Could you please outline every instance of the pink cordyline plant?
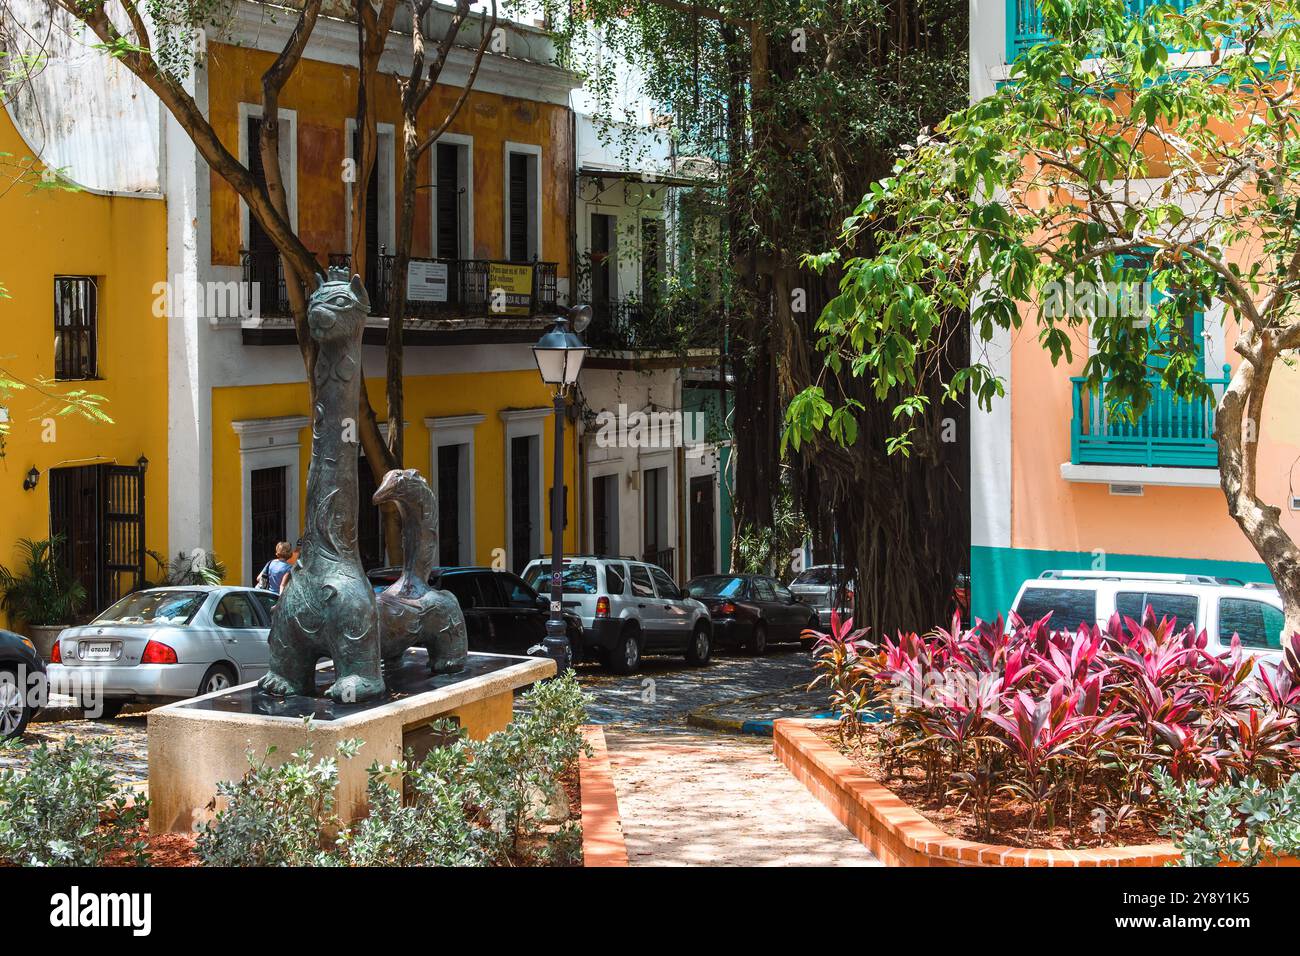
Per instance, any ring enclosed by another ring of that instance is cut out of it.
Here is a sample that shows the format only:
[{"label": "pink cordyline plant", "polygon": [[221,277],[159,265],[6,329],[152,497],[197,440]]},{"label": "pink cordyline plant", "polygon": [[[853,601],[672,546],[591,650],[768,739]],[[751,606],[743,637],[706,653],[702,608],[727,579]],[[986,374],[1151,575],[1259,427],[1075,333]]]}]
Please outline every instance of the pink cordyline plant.
[{"label": "pink cordyline plant", "polygon": [[1154,616],[1148,610],[1142,622],[1114,616],[1103,629],[1084,623],[1073,629],[1052,629],[1050,614],[1039,621],[978,621],[968,630],[958,620],[925,636],[902,632],[877,644],[835,614],[830,633],[818,636],[814,659],[821,673],[813,685],[828,684],[846,736],[863,734],[862,710],[888,700],[893,723],[873,739],[885,768],[918,768],[936,799],[972,799],[977,818],[990,827],[992,800],[997,792],[1028,803],[1031,830],[1044,815],[1051,826],[1063,808],[1070,826],[1102,811],[1111,818],[1127,817],[1134,809],[1157,816],[1151,773],[1162,765],[1177,779],[1219,781],[1250,773],[1274,784],[1300,767],[1300,634],[1289,639],[1282,664],[1256,663],[1235,638],[1224,653],[1210,654],[1206,634]]}]

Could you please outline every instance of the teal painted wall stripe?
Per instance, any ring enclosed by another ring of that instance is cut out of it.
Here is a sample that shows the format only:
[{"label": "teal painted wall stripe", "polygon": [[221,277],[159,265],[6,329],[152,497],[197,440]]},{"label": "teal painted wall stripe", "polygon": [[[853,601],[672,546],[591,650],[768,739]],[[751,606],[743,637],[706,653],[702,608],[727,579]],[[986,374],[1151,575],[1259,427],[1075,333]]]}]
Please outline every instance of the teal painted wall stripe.
[{"label": "teal painted wall stripe", "polygon": [[[1095,557],[1091,552],[1060,551],[983,547],[971,547],[972,612],[978,618],[991,620],[999,614],[1006,614],[1022,582],[1049,569],[1072,570],[1088,570],[1093,568]],[[1142,571],[1162,573],[1204,574],[1236,578],[1248,582],[1272,582],[1266,565],[1260,563],[1106,553],[1105,569],[1116,571]]]}]

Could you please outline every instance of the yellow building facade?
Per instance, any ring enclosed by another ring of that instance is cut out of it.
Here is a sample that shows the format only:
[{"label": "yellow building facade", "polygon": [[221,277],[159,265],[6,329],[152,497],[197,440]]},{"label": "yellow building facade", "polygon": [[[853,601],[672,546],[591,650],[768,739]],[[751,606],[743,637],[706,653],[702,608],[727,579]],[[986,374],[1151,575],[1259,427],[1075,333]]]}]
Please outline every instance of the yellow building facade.
[{"label": "yellow building facade", "polygon": [[[138,112],[129,135],[147,140],[133,177],[85,143],[54,143],[51,160],[75,179],[81,156],[105,178],[131,181],[130,191],[12,191],[4,198],[3,281],[12,297],[0,301],[4,332],[1,366],[27,382],[54,377],[55,276],[92,279],[97,309],[97,367],[89,382],[56,383],[103,394],[112,425],[59,418],[54,441],[42,441],[42,401],[30,390],[12,394],[7,410],[11,431],[0,467],[0,561],[10,563],[18,537],[46,537],[53,527],[50,470],[95,465],[133,469],[142,477],[140,539],[128,542],[142,569],[133,577],[115,573],[113,587],[125,591],[158,573],[143,547],[168,554],[211,548],[226,567],[228,583],[251,583],[277,539],[295,541],[301,531],[310,447],[309,408],[303,362],[277,295],[257,229],[235,192],[201,160],[186,134],[105,58],[106,83],[82,65],[83,102],[52,84],[38,88],[45,112],[75,117],[88,109],[109,112],[122,94]],[[550,549],[550,504],[555,433],[550,393],[541,381],[530,349],[569,290],[574,146],[567,98],[577,79],[552,65],[538,31],[510,25],[505,56],[488,55],[461,114],[421,168],[413,253],[425,275],[497,277],[510,267],[533,283],[502,322],[478,306],[422,312],[408,323],[405,353],[405,463],[430,479],[443,501],[441,562],[516,568]],[[322,17],[302,63],[281,96],[281,138],[293,222],[322,265],[349,265],[352,150],[357,81],[354,25]],[[227,147],[247,163],[260,119],[260,78],[292,27],[267,17],[258,3],[243,3],[192,78],[193,94]],[[409,53],[409,40],[395,34],[378,79],[379,160],[372,189],[378,214],[366,231],[372,263],[391,251],[399,186],[396,136],[401,124],[394,76]],[[374,308],[362,349],[367,389],[381,422],[385,417],[384,317]],[[457,48],[426,107],[426,122],[436,125],[459,93],[474,51]],[[566,550],[576,548],[580,510],[576,443],[568,430],[565,456]],[[361,533],[368,564],[384,563],[377,511],[362,500]],[[7,113],[0,113],[0,151],[41,157],[43,145],[26,143]],[[106,481],[121,498],[123,485],[89,474],[81,482],[60,481],[62,497]],[[103,576],[106,558],[100,533],[81,570]],[[232,288],[251,310],[229,315],[224,298]],[[22,487],[32,467],[41,475],[34,490]],[[91,611],[118,596],[104,588]],[[372,480],[362,459],[362,495]]]},{"label": "yellow building facade", "polygon": [[[452,511],[442,515],[443,562],[515,568],[550,548],[549,504],[555,438],[550,394],[541,381],[529,348],[544,328],[543,303],[534,299],[531,317],[501,328],[473,310],[451,316],[456,332],[444,332],[437,321],[409,327],[405,339],[405,464],[424,473]],[[210,540],[234,581],[251,582],[272,553],[266,514],[283,500],[284,539],[293,541],[301,524],[309,446],[307,391],[301,360],[280,316],[262,316],[234,328],[210,321],[197,330],[207,357],[187,380],[207,378],[211,386],[204,417],[211,423],[195,456],[211,464],[196,475],[200,496],[187,513],[201,515],[198,540]],[[435,146],[424,156],[416,214],[413,255],[428,260],[518,262],[507,224],[512,154],[529,158],[526,261],[550,266],[558,289],[568,288],[573,153],[567,97],[571,76],[542,64],[516,63],[504,74],[483,74],[441,143],[455,146],[459,180],[457,248],[436,248],[438,161],[447,157]],[[321,264],[339,261],[351,247],[351,183],[344,172],[352,155],[357,81],[354,28],[340,22],[320,23],[304,60],[280,96],[282,161],[292,221]],[[209,118],[228,149],[247,163],[260,114],[260,80],[281,40],[250,32],[243,45],[212,43],[203,77]],[[248,264],[255,231],[243,203],[224,179],[207,175],[207,262],[197,264],[210,283],[257,281]],[[380,145],[372,201],[378,202],[376,254],[392,240],[400,186],[396,136],[401,120],[396,82],[382,63],[375,100]],[[384,419],[384,322],[381,315],[367,329],[363,359],[371,404]],[[458,96],[458,87],[440,85],[426,103],[422,125],[436,127]],[[377,516],[363,513],[362,552],[368,563],[382,563]],[[565,486],[578,489],[576,447],[570,430],[566,453]],[[565,548],[577,547],[577,512],[571,512]],[[372,291],[372,313],[381,313],[383,297]],[[371,482],[363,459],[362,494]],[[201,489],[210,474],[211,495]]]},{"label": "yellow building facade", "polygon": [[[66,536],[69,560],[94,602],[104,602],[134,582],[130,571],[110,571],[100,557],[109,550],[137,565],[145,562],[140,545],[163,552],[167,549],[167,322],[153,314],[153,283],[164,271],[166,229],[163,199],[102,194],[94,191],[39,188],[19,182],[0,197],[0,281],[9,293],[0,303],[0,367],[29,387],[10,393],[2,408],[9,427],[0,464],[0,561],[15,572],[19,538],[45,539],[53,532]],[[79,389],[101,396],[111,423],[91,422],[78,415],[58,416],[59,395]],[[18,162],[39,157],[39,150],[23,137],[7,110],[0,108],[0,150]],[[134,486],[111,488],[110,471]],[[131,517],[126,522],[113,516],[123,508]]]}]

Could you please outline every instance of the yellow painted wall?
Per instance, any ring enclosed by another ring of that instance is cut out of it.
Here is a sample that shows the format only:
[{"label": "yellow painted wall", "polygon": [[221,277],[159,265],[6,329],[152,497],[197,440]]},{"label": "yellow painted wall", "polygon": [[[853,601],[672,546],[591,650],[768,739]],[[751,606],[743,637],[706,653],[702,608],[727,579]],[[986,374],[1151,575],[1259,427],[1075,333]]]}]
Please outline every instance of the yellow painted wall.
[{"label": "yellow painted wall", "polygon": [[[149,548],[167,550],[167,319],[153,316],[154,284],[166,278],[166,205],[159,199],[111,197],[84,192],[32,190],[19,186],[0,198],[0,279],[12,297],[0,300],[0,365],[27,382],[54,377],[54,275],[62,274],[99,276],[99,381],[53,384],[53,391],[80,388],[106,396],[105,410],[114,424],[93,424],[73,415],[58,419],[51,442],[42,421],[50,412],[50,402],[29,390],[12,394],[8,405],[11,428],[0,464],[0,562],[12,567],[19,537],[44,538],[49,534],[49,469],[55,466],[101,462],[134,463],[142,453],[151,460],[146,482],[146,536]],[[0,150],[22,158],[32,154],[0,107]],[[41,482],[33,491],[22,490],[23,477],[33,465],[41,472]]]},{"label": "yellow painted wall", "polygon": [[[506,142],[539,145],[542,150],[542,260],[558,263],[558,276],[569,275],[570,185],[574,176],[568,108],[474,90],[448,132],[474,136],[474,257],[505,259],[503,206]],[[285,87],[279,105],[297,114],[298,222],[300,237],[322,262],[328,254],[350,250],[350,237],[345,234],[345,191],[341,166],[347,154],[346,120],[356,114],[357,70],[307,59],[302,62]],[[228,149],[238,156],[240,103],[261,104],[260,77],[273,60],[273,54],[213,43],[207,64],[210,122]],[[240,246],[240,205],[235,191],[215,173],[211,177],[213,262],[217,265],[237,265]],[[400,136],[401,117],[395,79],[387,75],[378,77],[376,122],[393,124]],[[430,256],[432,190],[420,190],[417,201],[413,255]],[[461,88],[438,85],[427,100],[421,117],[423,129],[432,129],[441,122],[459,94]],[[419,183],[431,182],[430,151],[424,156]],[[400,189],[397,155],[392,172],[395,192]]]},{"label": "yellow painted wall", "polygon": [[[507,547],[507,522],[504,472],[505,462],[505,425],[498,413],[505,409],[549,406],[551,400],[535,369],[510,372],[453,374],[407,377],[405,395],[408,424],[405,435],[405,464],[430,478],[430,437],[424,418],[482,413],[486,419],[475,428],[475,561],[490,566],[494,549]],[[241,479],[238,437],[230,424],[235,420],[309,414],[305,383],[251,387],[218,388],[213,390],[213,509],[214,547],[229,569],[228,581],[242,581],[243,561]],[[565,537],[566,551],[576,550],[577,534],[574,428],[566,427],[566,483],[570,489],[569,522]],[[543,487],[550,488],[553,462],[554,425],[548,416],[543,437]],[[300,503],[305,499],[311,428],[303,428],[300,458]],[[372,405],[383,408],[383,378],[366,379]],[[544,516],[543,547],[549,553],[550,515]],[[300,529],[302,514],[295,519]]]}]

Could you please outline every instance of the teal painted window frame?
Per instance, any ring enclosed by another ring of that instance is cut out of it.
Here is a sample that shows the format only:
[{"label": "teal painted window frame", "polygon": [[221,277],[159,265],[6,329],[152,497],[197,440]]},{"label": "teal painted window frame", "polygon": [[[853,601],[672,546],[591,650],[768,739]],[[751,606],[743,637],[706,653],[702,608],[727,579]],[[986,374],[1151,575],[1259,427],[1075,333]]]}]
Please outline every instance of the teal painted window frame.
[{"label": "teal painted window frame", "polygon": [[[1006,0],[1005,43],[1005,57],[1008,64],[1013,63],[1020,54],[1037,44],[1051,41],[1052,37],[1042,32],[1042,17],[1036,0]],[[1182,13],[1197,0],[1127,0],[1130,16],[1140,17],[1153,7],[1167,4]],[[1034,32],[1020,31],[1018,19],[1022,10],[1025,14],[1024,22],[1027,27],[1037,25],[1038,30]]]},{"label": "teal painted window frame", "polygon": [[[1214,404],[1211,400],[1189,401],[1168,392],[1158,384],[1159,363],[1149,355],[1152,389],[1151,402],[1135,423],[1111,419],[1107,412],[1105,392],[1110,377],[1104,377],[1099,388],[1092,388],[1085,377],[1072,376],[1071,463],[1077,465],[1124,465],[1157,467],[1218,468],[1218,448],[1213,436]],[[1191,334],[1199,355],[1199,371],[1206,373],[1204,310],[1197,309],[1192,318]],[[1226,386],[1230,378],[1230,366],[1224,365],[1221,378],[1208,378],[1206,382],[1212,386]],[[1125,269],[1140,270],[1142,263],[1139,257],[1126,257]],[[1163,297],[1161,291],[1153,287],[1150,308],[1154,309]],[[1149,340],[1160,333],[1155,327],[1147,327]]]}]

